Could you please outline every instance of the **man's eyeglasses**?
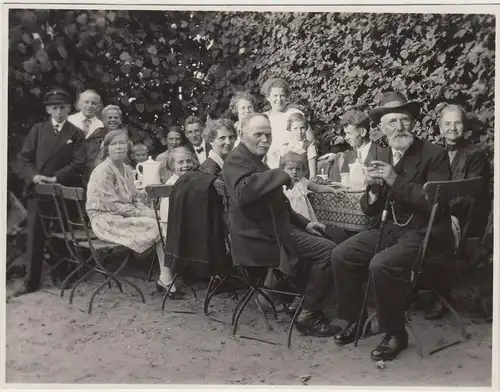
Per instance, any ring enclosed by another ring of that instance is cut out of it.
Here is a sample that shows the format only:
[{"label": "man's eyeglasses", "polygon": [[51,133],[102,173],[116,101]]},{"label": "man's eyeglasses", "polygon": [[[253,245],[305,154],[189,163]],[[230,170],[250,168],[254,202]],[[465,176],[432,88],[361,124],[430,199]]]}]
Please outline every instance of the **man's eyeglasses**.
[{"label": "man's eyeglasses", "polygon": [[403,118],[401,119],[392,119],[388,121],[388,125],[392,128],[396,128],[398,124],[401,124],[404,128],[408,128],[411,125],[412,121],[410,118]]}]

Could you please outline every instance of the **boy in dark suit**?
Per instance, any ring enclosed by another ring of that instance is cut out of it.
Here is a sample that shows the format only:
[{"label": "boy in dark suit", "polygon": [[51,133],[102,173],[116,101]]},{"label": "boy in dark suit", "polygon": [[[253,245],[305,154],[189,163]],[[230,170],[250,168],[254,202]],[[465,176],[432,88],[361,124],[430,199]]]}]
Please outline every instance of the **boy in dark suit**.
[{"label": "boy in dark suit", "polygon": [[28,214],[28,224],[27,255],[28,271],[26,279],[23,285],[13,296],[17,296],[35,291],[40,287],[44,252],[45,239],[39,216],[39,210],[49,211],[53,208],[51,202],[36,197],[35,184],[52,183],[57,183],[70,186],[81,186],[82,172],[85,162],[85,148],[83,143],[85,139],[83,131],[70,123],[67,118],[71,108],[71,96],[65,91],[61,89],[53,89],[44,96],[44,102],[47,112],[51,118],[47,121],[35,125],[26,138],[22,149],[18,155],[17,165],[14,167],[15,173],[25,181],[25,194],[28,198],[27,206]]}]

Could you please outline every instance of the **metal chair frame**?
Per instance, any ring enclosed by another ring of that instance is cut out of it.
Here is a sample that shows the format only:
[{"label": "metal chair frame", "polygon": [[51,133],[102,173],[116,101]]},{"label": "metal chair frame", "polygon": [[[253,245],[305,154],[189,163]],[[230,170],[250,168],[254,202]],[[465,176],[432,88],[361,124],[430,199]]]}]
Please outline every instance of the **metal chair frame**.
[{"label": "metal chair frame", "polygon": [[[100,273],[106,276],[105,281],[98,286],[93,292],[89,301],[88,311],[89,315],[92,311],[93,303],[97,295],[102,288],[107,285],[111,288],[111,281],[115,282],[122,293],[123,293],[122,283],[125,283],[134,289],[139,295],[143,303],[145,303],[145,298],[143,293],[139,287],[134,283],[123,277],[117,277],[125,268],[130,260],[131,252],[128,248],[118,244],[105,241],[95,238],[91,229],[88,224],[84,206],[85,196],[83,188],[62,186],[61,191],[62,211],[68,224],[70,239],[70,244],[69,249],[74,247],[75,251],[73,254],[81,265],[67,277],[66,281],[81,268],[85,268],[90,269],[73,285],[69,301],[71,305],[75,291],[79,284],[91,275],[96,272]],[[117,269],[112,271],[104,266],[104,263],[112,254],[126,253],[125,258]],[[74,202],[76,206],[80,220],[79,222],[72,221],[68,213],[68,208],[67,203]],[[90,257],[86,258],[82,257],[78,252],[83,249],[90,250]],[[83,230],[85,238],[80,240],[76,235],[76,230]],[[93,261],[95,265],[90,264],[89,261]]]},{"label": "metal chair frame", "polygon": [[[277,278],[283,280],[290,285],[296,292],[284,291],[268,287],[263,283],[265,274],[258,277],[254,280],[250,277],[249,270],[263,267],[251,267],[239,266],[245,281],[249,287],[245,294],[234,309],[232,318],[233,336],[236,335],[239,320],[242,313],[253,297],[268,326],[269,331],[273,329],[271,325],[264,309],[257,295],[260,294],[271,306],[272,312],[275,320],[277,320],[277,315],[276,308],[272,300],[266,293],[267,292],[295,297],[299,297],[299,303],[293,315],[288,327],[286,342],[287,348],[291,348],[291,339],[293,328],[302,309],[304,298],[304,294],[291,280],[288,276],[282,273],[279,269],[273,268],[270,269]],[[242,338],[260,341],[275,345],[278,343],[246,336],[239,336]],[[264,267],[264,272],[267,272],[267,268]]]},{"label": "metal chair frame", "polygon": [[[424,191],[428,200],[432,200],[433,204],[425,235],[417,257],[413,267],[410,287],[407,294],[408,302],[407,309],[405,313],[405,324],[409,331],[413,336],[416,342],[419,357],[423,358],[423,354],[422,345],[415,332],[411,324],[411,314],[415,304],[414,300],[421,290],[419,288],[420,278],[424,269],[431,233],[439,207],[443,203],[449,203],[454,197],[463,196],[472,198],[469,206],[465,225],[462,231],[458,249],[452,249],[446,250],[444,254],[433,255],[429,258],[435,258],[453,257],[457,265],[460,257],[463,257],[465,241],[475,203],[475,197],[483,180],[482,176],[468,179],[449,181],[435,181],[424,184]],[[462,338],[456,341],[438,347],[429,352],[430,355],[463,342],[469,340],[470,335],[466,330],[461,318],[453,307],[434,287],[427,291],[432,291],[442,303],[451,313],[460,332]],[[375,311],[365,321],[363,328],[362,336],[366,336],[367,329],[370,323],[377,314]],[[365,312],[363,307],[360,312]]]},{"label": "metal chair frame", "polygon": [[[55,264],[50,266],[49,271],[50,273],[65,262],[65,256],[56,251],[53,246],[52,241],[57,240],[65,240],[66,233],[64,225],[61,225],[57,211],[58,203],[57,194],[61,186],[60,184],[36,184],[35,189],[36,194],[39,199],[39,204],[42,198],[50,198],[52,202],[53,211],[51,215],[47,215],[41,208],[38,209],[38,213],[45,239],[45,245],[49,251],[55,258],[57,260]],[[54,231],[56,225],[60,226]]]}]

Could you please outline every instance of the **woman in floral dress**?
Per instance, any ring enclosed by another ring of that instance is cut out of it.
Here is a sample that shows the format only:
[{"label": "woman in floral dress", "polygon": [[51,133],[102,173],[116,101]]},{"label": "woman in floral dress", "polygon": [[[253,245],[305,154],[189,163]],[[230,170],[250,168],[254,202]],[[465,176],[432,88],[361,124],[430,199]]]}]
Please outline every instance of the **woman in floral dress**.
[{"label": "woman in floral dress", "polygon": [[[143,253],[155,245],[161,272],[160,277],[157,282],[157,287],[163,289],[171,283],[172,279],[171,271],[164,264],[164,254],[156,221],[154,211],[142,203],[138,197],[138,192],[134,184],[133,169],[124,163],[131,145],[125,130],[119,129],[111,131],[105,136],[102,146],[102,152],[105,160],[95,168],[91,175],[88,186],[86,208],[95,235],[102,240],[122,245],[138,253]],[[172,286],[173,293],[172,298],[179,298],[177,290]]]}]

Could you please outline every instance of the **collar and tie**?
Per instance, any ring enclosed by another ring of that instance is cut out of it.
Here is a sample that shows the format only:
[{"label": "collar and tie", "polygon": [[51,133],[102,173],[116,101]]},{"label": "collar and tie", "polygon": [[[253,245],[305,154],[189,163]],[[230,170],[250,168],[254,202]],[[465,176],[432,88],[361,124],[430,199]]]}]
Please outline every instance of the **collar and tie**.
[{"label": "collar and tie", "polygon": [[200,147],[195,149],[197,154],[201,154],[204,150],[204,147],[202,146]]},{"label": "collar and tie", "polygon": [[399,162],[403,155],[404,154],[399,151],[394,151],[393,156],[393,166],[396,166],[398,162]]},{"label": "collar and tie", "polygon": [[86,133],[88,133],[90,129],[91,120],[87,118],[84,120],[83,121],[83,131]]},{"label": "collar and tie", "polygon": [[61,130],[61,125],[58,123],[57,123],[53,125],[54,131],[55,134],[58,135],[59,135],[59,134]]}]

